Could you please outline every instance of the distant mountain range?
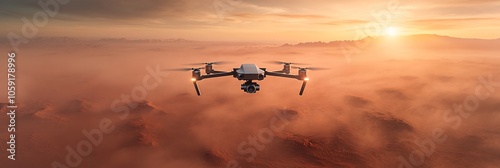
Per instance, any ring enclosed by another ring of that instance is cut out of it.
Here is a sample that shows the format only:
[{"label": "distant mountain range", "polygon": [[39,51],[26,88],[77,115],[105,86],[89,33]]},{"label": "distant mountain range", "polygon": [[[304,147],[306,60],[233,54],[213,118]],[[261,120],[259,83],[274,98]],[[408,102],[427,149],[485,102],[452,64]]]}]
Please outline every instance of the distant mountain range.
[{"label": "distant mountain range", "polygon": [[362,39],[358,40],[341,40],[326,42],[321,41],[315,42],[305,42],[294,44],[289,44],[287,43],[281,46],[284,47],[339,47],[347,45],[355,45],[356,43],[369,41],[370,43],[375,44],[387,43],[397,41],[398,44],[403,44],[416,46],[427,47],[444,47],[451,46],[455,47],[478,48],[491,48],[491,47],[500,49],[500,38],[496,39],[485,39],[465,38],[461,38],[431,34],[419,34],[417,35],[413,35],[394,37],[366,37]]},{"label": "distant mountain range", "polygon": [[[455,47],[478,48],[500,48],[500,38],[496,39],[461,38],[446,36],[431,34],[420,34],[414,35],[392,37],[368,37],[358,40],[339,40],[327,42],[320,41],[314,42],[304,42],[292,44],[286,43],[279,47],[339,47],[347,45],[355,45],[356,43],[369,41],[374,44],[380,44],[385,42],[397,40],[399,44],[404,44],[425,47],[444,47],[451,46]],[[97,42],[136,43],[195,43],[197,42],[210,43],[210,41],[201,41],[189,40],[180,38],[176,39],[138,39],[116,38],[88,39],[84,39],[69,37],[38,37],[29,40],[29,43],[35,43],[39,42],[48,43],[76,43],[83,42],[87,43]],[[5,38],[0,38],[0,43],[8,44],[9,40]],[[227,44],[231,42],[223,42]]]},{"label": "distant mountain range", "polygon": [[[145,43],[150,43],[171,42],[195,42],[197,41],[188,40],[180,38],[176,39],[137,39],[117,38],[112,38],[92,39],[84,39],[72,37],[35,37],[37,38],[30,39],[29,42],[50,42],[54,43],[61,42],[65,43],[72,42],[83,42],[81,41],[90,42],[94,41],[101,42],[126,42]],[[0,38],[0,43],[4,43],[9,42],[9,40],[5,38]]]}]

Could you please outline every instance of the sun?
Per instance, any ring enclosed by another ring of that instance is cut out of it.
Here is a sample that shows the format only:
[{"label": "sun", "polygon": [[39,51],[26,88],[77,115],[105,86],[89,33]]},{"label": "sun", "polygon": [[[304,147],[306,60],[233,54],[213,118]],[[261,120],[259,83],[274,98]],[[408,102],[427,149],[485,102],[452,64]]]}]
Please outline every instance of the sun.
[{"label": "sun", "polygon": [[398,34],[398,29],[395,27],[387,27],[385,30],[386,37],[387,36],[397,36]]}]

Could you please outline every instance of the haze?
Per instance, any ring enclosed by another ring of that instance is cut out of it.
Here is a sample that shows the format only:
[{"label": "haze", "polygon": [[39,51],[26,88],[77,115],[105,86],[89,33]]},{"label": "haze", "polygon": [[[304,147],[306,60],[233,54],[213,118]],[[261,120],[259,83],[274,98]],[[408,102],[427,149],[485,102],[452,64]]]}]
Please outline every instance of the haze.
[{"label": "haze", "polygon": [[[323,0],[313,1],[285,0],[266,1],[192,0],[147,0],[143,1],[121,0],[73,0],[59,6],[59,11],[44,24],[31,19],[42,9],[35,0],[0,0],[1,35],[0,54],[16,51],[17,106],[16,162],[0,156],[0,166],[20,168],[43,167],[62,168],[159,168],[256,167],[260,168],[403,167],[497,168],[500,163],[500,38],[500,2],[493,0],[395,1]],[[199,68],[188,64],[211,61],[230,61],[225,65],[215,65],[216,70],[231,70],[245,63],[254,63],[269,70],[281,70],[284,66],[266,63],[270,61],[284,61],[306,63],[311,66],[329,68],[324,71],[308,71],[309,82],[303,96],[297,95],[302,83],[298,80],[268,77],[260,82],[261,90],[255,94],[244,93],[240,88],[242,81],[227,77],[197,82],[203,96],[196,96],[189,72],[166,71],[170,68]],[[5,152],[8,133],[4,128],[9,116],[1,114],[0,119],[0,150]],[[7,89],[0,89],[0,110],[6,111]],[[0,82],[0,88],[7,88],[7,82]],[[8,65],[1,63],[0,69],[6,70]],[[28,31],[30,23],[37,31]],[[5,79],[6,73],[0,72],[1,79]]]}]

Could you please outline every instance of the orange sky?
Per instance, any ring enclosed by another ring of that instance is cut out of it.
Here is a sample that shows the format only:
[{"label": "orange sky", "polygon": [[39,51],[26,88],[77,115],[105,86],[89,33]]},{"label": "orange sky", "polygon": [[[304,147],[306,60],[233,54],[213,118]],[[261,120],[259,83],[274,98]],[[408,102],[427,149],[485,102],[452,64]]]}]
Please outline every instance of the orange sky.
[{"label": "orange sky", "polygon": [[[299,0],[178,0],[145,0],[141,1],[131,0],[73,0],[64,5],[59,4],[60,11],[54,17],[50,17],[47,25],[40,27],[37,36],[67,36],[101,38],[113,37],[138,38],[182,38],[195,40],[226,41],[270,41],[289,42],[312,41],[325,41],[351,39],[357,39],[367,35],[385,35],[388,27],[395,29],[398,35],[417,34],[437,34],[458,37],[491,39],[500,37],[500,0],[444,0],[440,1],[376,0],[372,1],[350,0],[317,0],[313,1]],[[22,35],[23,17],[31,21],[33,16],[36,12],[43,11],[36,0],[7,0],[0,2],[0,18],[3,22],[0,32],[5,35],[10,32]],[[50,0],[40,0],[45,2]]]}]

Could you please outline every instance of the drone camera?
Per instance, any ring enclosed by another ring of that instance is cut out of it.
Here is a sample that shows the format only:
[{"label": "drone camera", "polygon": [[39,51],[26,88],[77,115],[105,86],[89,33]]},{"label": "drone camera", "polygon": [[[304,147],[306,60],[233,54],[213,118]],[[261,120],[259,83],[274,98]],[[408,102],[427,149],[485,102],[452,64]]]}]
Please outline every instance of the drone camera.
[{"label": "drone camera", "polygon": [[256,84],[258,83],[252,82],[245,82],[245,83],[241,85],[241,88],[244,92],[252,94],[253,93],[255,93],[260,90],[260,85]]}]

